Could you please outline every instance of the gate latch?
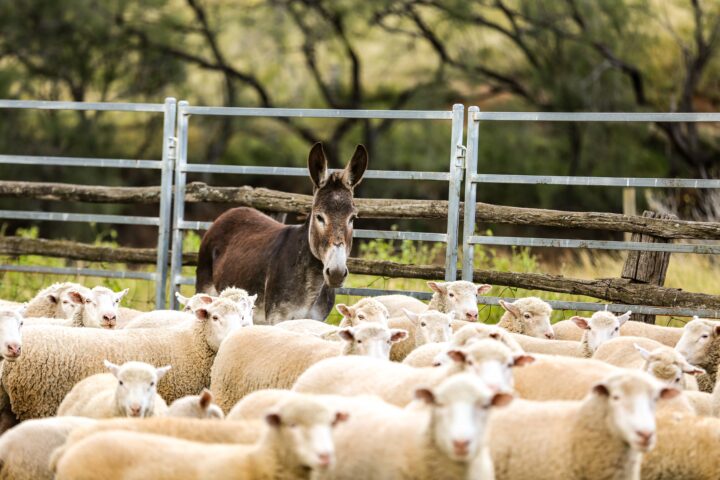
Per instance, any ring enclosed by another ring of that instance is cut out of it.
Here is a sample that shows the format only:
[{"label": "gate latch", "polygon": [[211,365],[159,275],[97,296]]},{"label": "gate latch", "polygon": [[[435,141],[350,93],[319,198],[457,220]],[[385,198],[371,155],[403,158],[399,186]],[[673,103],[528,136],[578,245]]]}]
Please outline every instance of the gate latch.
[{"label": "gate latch", "polygon": [[465,168],[465,163],[466,157],[467,147],[459,143],[456,146],[457,150],[456,151],[455,161],[455,165],[460,168]]}]

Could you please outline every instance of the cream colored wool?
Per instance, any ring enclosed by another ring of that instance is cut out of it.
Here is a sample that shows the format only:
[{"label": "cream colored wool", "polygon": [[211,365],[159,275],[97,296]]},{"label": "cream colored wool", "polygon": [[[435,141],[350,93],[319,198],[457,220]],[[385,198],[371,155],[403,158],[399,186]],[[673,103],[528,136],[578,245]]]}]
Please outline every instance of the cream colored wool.
[{"label": "cream colored wool", "polygon": [[89,296],[90,289],[73,282],[63,282],[61,283],[55,283],[39,291],[26,305],[24,314],[27,318],[34,317],[65,319],[70,319],[73,315],[73,310],[80,306],[71,300],[68,293],[71,290],[76,290]]},{"label": "cream colored wool", "polygon": [[196,309],[212,302],[219,297],[212,296],[205,293],[197,293],[190,297],[185,297],[178,292],[176,292],[175,295],[178,302],[183,307],[183,311],[187,313],[193,313]]},{"label": "cream colored wool", "polygon": [[311,336],[288,331],[271,326],[255,326],[246,328],[229,337],[222,345],[212,369],[210,388],[216,396],[216,402],[225,412],[229,412],[233,405],[247,394],[256,390],[271,388],[290,388],[298,377],[309,367],[322,359],[343,355],[354,356],[361,352],[373,342],[390,342],[397,341],[408,334],[404,331],[389,329],[382,324],[364,323],[344,331],[354,331],[354,338],[347,338],[342,342],[327,341]]},{"label": "cream colored wool", "polygon": [[[226,417],[226,420],[233,421],[249,421],[261,419],[264,414],[280,401],[295,396],[299,396],[306,395],[291,390],[283,389],[264,389],[252,392],[245,396],[233,406]],[[324,396],[318,395],[317,398],[329,399],[331,398],[344,400],[347,397],[333,396]],[[348,407],[342,401],[338,404]]]},{"label": "cream colored wool", "polygon": [[156,328],[171,327],[195,321],[195,315],[191,313],[171,310],[156,310],[149,312],[145,312],[137,316],[132,320],[127,323],[124,327],[126,329],[149,328]]},{"label": "cream colored wool", "polygon": [[[58,408],[57,416],[77,416],[101,419],[105,418],[138,416],[143,417],[159,416],[167,413],[168,407],[164,400],[156,392],[157,384],[171,367],[156,368],[143,362],[126,362],[121,366],[105,363],[113,373],[102,373],[89,376],[76,384],[63,400]],[[136,405],[140,410],[134,414],[130,410],[131,405]]]},{"label": "cream colored wool", "polygon": [[393,345],[390,355],[390,359],[394,361],[402,361],[414,350],[423,345],[434,343],[439,343],[449,341],[452,331],[451,323],[453,316],[433,310],[427,310],[418,314],[412,312],[408,310],[404,312],[405,318],[394,318],[390,319],[390,325],[395,328],[401,328],[408,331],[408,338]]},{"label": "cream colored wool", "polygon": [[500,300],[500,305],[506,310],[497,325],[505,329],[509,332],[541,338],[554,338],[553,328],[550,324],[550,317],[552,313],[552,307],[546,302],[536,297],[527,297],[518,299],[511,303]]},{"label": "cream colored wool", "polygon": [[579,342],[573,341],[557,340],[533,337],[526,335],[511,333],[513,339],[521,346],[523,350],[529,353],[534,353],[552,355],[557,355],[575,357],[585,357],[586,353],[586,348]]},{"label": "cream colored wool", "polygon": [[96,421],[89,418],[79,417],[54,417],[50,418],[25,421],[9,430],[0,437],[0,479],[7,480],[52,480],[53,475],[49,467],[51,455],[55,449],[63,445],[71,432],[79,427],[93,425]]},{"label": "cream colored wool", "polygon": [[[630,336],[643,337],[651,339],[668,346],[673,347],[677,344],[682,334],[682,328],[654,325],[631,320],[626,322],[620,327],[620,336]],[[557,339],[579,341],[582,336],[582,332],[570,320],[564,320],[558,322],[553,325]]]},{"label": "cream colored wool", "polygon": [[154,365],[173,365],[172,369],[159,385],[158,393],[168,401],[199,392],[210,384],[210,371],[220,340],[238,327],[223,321],[214,322],[209,318],[213,311],[221,312],[223,307],[216,302],[208,307],[207,319],[199,319],[189,325],[172,329],[140,329],[111,331],[104,329],[45,327],[35,326],[24,329],[23,355],[11,365],[6,362],[2,372],[2,387],[7,394],[13,411],[20,420],[54,415],[61,401],[76,383],[90,375],[103,372],[104,368],[102,362],[105,358],[117,364],[133,360],[142,361]]},{"label": "cream colored wool", "polygon": [[219,406],[213,403],[214,397],[211,391],[206,388],[198,395],[194,395],[183,397],[174,401],[169,407],[166,415],[170,417],[175,417],[196,418],[201,419],[205,418],[210,419],[223,419],[224,415]]},{"label": "cream colored wool", "polygon": [[686,324],[683,329],[683,334],[675,348],[681,354],[692,364],[704,369],[707,373],[698,375],[697,379],[700,390],[708,393],[712,392],[716,382],[718,364],[720,363],[720,322],[694,317],[694,319]]},{"label": "cream colored wool", "polygon": [[416,367],[426,367],[437,366],[447,359],[446,355],[441,355],[454,348],[460,348],[470,344],[474,341],[488,338],[500,341],[512,351],[516,353],[523,353],[523,349],[511,334],[504,329],[495,325],[488,325],[480,323],[474,323],[466,322],[464,326],[453,333],[451,340],[448,342],[425,344],[413,350],[403,361],[404,364]]},{"label": "cream colored wool", "polygon": [[[479,340],[460,350],[455,350],[451,357],[452,361],[442,366],[418,368],[394,362],[383,362],[378,360],[355,357],[342,357],[326,359],[315,364],[299,377],[293,387],[294,391],[307,393],[345,395],[376,395],[392,405],[404,406],[412,401],[415,389],[425,386],[432,388],[450,376],[463,371],[472,371],[483,374],[488,365],[499,364],[502,369],[514,364],[520,366],[532,361],[532,357],[514,353],[498,341],[492,340]],[[505,380],[512,387],[512,376],[508,371]],[[483,380],[499,384],[499,379],[493,377]],[[502,390],[503,385],[496,385],[497,389]]]},{"label": "cream colored wool", "polygon": [[[533,479],[538,480],[568,480],[593,479],[616,480],[638,480],[643,452],[652,445],[632,444],[620,425],[632,428],[622,410],[633,408],[633,399],[645,399],[653,404],[658,395],[667,397],[677,394],[677,390],[664,387],[643,372],[627,371],[607,377],[601,383],[602,387],[595,387],[579,402],[543,402],[515,401],[507,408],[498,410],[490,419],[489,428],[490,447],[497,480]],[[646,420],[642,428],[651,428]]]},{"label": "cream colored wool", "polygon": [[486,293],[491,289],[491,285],[481,284],[476,284],[466,281],[454,281],[450,282],[426,282],[433,291],[433,295],[428,305],[409,296],[399,295],[379,296],[374,298],[385,305],[391,318],[404,316],[403,308],[419,314],[426,310],[436,310],[443,313],[453,313],[457,319],[466,319],[466,313],[473,308],[475,315],[473,321],[477,321],[477,295]]},{"label": "cream colored wool", "polygon": [[329,429],[347,418],[347,414],[336,411],[312,399],[293,399],[278,405],[274,411],[266,417],[267,425],[259,441],[253,445],[200,443],[152,434],[121,431],[102,432],[83,439],[65,449],[62,455],[52,460],[57,479],[122,479],[171,478],[175,479],[234,478],[251,480],[280,479],[310,479],[316,469],[334,460],[334,448],[329,435]]}]

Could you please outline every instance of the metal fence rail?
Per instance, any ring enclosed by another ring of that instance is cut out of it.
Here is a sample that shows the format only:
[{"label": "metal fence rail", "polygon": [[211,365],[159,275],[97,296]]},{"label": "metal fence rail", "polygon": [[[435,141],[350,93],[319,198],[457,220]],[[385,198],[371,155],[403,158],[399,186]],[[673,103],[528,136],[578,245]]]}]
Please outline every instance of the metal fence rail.
[{"label": "metal fence rail", "polygon": [[168,263],[168,243],[170,227],[172,200],[172,174],[174,166],[174,136],[176,120],[176,100],[168,97],[163,104],[61,102],[45,101],[0,100],[0,109],[92,111],[163,113],[163,139],[161,160],[149,160],[13,155],[0,155],[0,164],[73,166],[111,168],[135,168],[159,170],[161,175],[161,196],[158,215],[154,217],[146,216],[129,216],[98,214],[82,214],[59,212],[42,212],[23,210],[0,210],[0,219],[20,219],[41,221],[84,222],[156,226],[158,228],[157,259],[155,272],[112,271],[96,269],[34,266],[0,265],[0,271],[15,271],[20,272],[139,279],[153,281],[156,286],[156,308],[164,308],[166,295]]},{"label": "metal fence rail", "polygon": [[[188,173],[284,175],[305,177],[309,174],[305,168],[260,166],[188,164],[187,151],[189,120],[190,115],[206,115],[252,117],[350,118],[410,120],[432,120],[451,121],[450,159],[448,172],[397,171],[368,170],[363,178],[372,179],[403,180],[427,180],[449,182],[449,211],[446,234],[406,231],[354,230],[353,238],[374,238],[442,242],[446,244],[445,277],[449,280],[457,277],[459,211],[464,149],[462,144],[464,113],[464,105],[454,105],[452,111],[411,111],[307,109],[282,109],[190,106],[187,102],[180,101],[178,112],[178,152],[175,173],[175,192],[171,263],[171,304],[176,305],[175,293],[180,285],[193,285],[195,280],[181,275],[183,234],[184,230],[200,230],[209,228],[212,222],[185,221],[185,198],[186,178]],[[360,289],[344,288],[338,293],[359,295],[387,293],[379,289]],[[427,292],[411,292],[414,296],[425,297]]]},{"label": "metal fence rail", "polygon": [[[694,243],[650,243],[626,241],[611,241],[553,238],[517,237],[499,237],[475,234],[476,226],[476,202],[478,185],[490,183],[505,184],[569,185],[602,187],[686,188],[709,189],[720,189],[720,180],[706,179],[643,178],[623,177],[584,177],[537,175],[503,175],[478,173],[478,152],[481,121],[547,122],[658,122],[662,123],[689,122],[720,122],[720,113],[593,113],[517,112],[481,112],[478,107],[472,106],[468,109],[464,225],[462,239],[463,258],[462,279],[473,280],[474,245],[494,245],[532,247],[573,248],[706,254],[720,254],[720,244]],[[581,310],[600,310],[606,308],[615,312],[632,310],[636,313],[676,315],[703,315],[717,317],[719,312],[712,310],[699,310],[631,305],[607,305],[588,302],[550,302],[556,309]],[[483,297],[480,303],[497,304],[498,297]]]}]

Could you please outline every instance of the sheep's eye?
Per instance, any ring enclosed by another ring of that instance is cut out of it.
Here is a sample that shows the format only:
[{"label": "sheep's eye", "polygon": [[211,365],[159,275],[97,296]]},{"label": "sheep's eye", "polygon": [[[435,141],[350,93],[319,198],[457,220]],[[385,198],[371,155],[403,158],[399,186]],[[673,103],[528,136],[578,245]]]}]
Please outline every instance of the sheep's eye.
[{"label": "sheep's eye", "polygon": [[451,299],[452,297],[453,299],[454,295],[453,293],[449,293],[448,295]]},{"label": "sheep's eye", "polygon": [[676,378],[675,381],[675,383],[679,383],[681,380],[680,378]]},{"label": "sheep's eye", "polygon": [[360,344],[362,343],[362,340],[357,340],[357,343]]},{"label": "sheep's eye", "polygon": [[360,313],[357,317],[358,319],[363,320],[365,319],[365,316],[361,314]]},{"label": "sheep's eye", "polygon": [[86,299],[85,302],[85,303],[89,303],[88,304],[92,302],[90,299]]},{"label": "sheep's eye", "polygon": [[531,318],[531,314],[530,313],[526,313],[525,312],[524,317],[527,319]]},{"label": "sheep's eye", "polygon": [[450,323],[449,322],[448,327],[452,328],[452,324]]},{"label": "sheep's eye", "polygon": [[21,328],[24,324],[24,323],[22,320],[19,324],[20,327],[21,325]]},{"label": "sheep's eye", "polygon": [[325,220],[322,215],[318,214],[317,216],[316,214],[316,219],[320,224],[324,225],[326,223]]},{"label": "sheep's eye", "polygon": [[155,386],[155,382],[154,381],[150,383],[150,387],[154,387]]},{"label": "sheep's eye", "polygon": [[424,327],[426,326],[426,323],[425,322],[421,322],[421,326]]},{"label": "sheep's eye", "polygon": [[615,327],[614,331],[617,332],[619,331],[619,327]]},{"label": "sheep's eye", "polygon": [[705,339],[709,337],[709,336],[708,334],[704,334],[700,337],[704,339]]},{"label": "sheep's eye", "polygon": [[212,319],[216,321],[219,319],[218,315],[212,315]]},{"label": "sheep's eye", "polygon": [[612,398],[612,400],[616,401],[620,400],[620,397],[616,395],[613,395]]},{"label": "sheep's eye", "polygon": [[120,380],[119,383],[120,386],[123,386],[124,384],[122,380]]},{"label": "sheep's eye", "polygon": [[66,304],[68,304],[70,302],[66,300],[62,300],[64,301],[61,303]]}]

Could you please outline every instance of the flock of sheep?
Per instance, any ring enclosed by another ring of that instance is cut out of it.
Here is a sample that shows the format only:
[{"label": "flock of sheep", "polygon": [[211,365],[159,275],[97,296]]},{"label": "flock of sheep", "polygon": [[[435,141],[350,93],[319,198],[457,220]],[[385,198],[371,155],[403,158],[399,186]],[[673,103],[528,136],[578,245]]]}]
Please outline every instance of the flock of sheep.
[{"label": "flock of sheep", "polygon": [[478,323],[477,297],[491,287],[460,281],[428,284],[434,294],[429,304],[401,295],[364,298],[353,305],[336,305],[343,318],[338,327],[313,320],[289,320],[273,325],[252,325],[255,297],[238,288],[227,288],[216,297],[200,293],[180,300],[185,310],[142,312],[118,306],[125,293],[67,283],[53,284],[22,305],[0,300],[0,407],[4,432],[0,438],[0,479],[172,479],[225,478],[254,479],[642,479],[720,479],[720,461],[714,454],[720,440],[720,387],[716,387],[717,364],[720,360],[720,323],[695,318],[682,329],[643,324],[605,311],[551,324],[552,307],[537,297],[499,303],[506,311],[497,326]]}]

